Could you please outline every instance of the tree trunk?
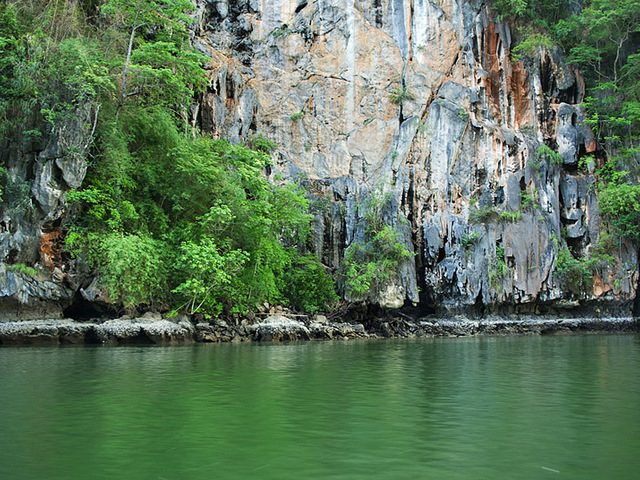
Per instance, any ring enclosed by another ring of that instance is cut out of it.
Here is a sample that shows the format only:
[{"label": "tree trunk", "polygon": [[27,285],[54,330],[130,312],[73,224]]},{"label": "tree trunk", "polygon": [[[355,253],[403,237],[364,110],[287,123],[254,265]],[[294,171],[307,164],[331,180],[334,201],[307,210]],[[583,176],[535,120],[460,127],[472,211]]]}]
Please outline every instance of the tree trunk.
[{"label": "tree trunk", "polygon": [[133,44],[135,37],[135,32],[139,26],[133,26],[132,28],[128,46],[127,54],[123,69],[122,78],[122,95],[121,102],[124,102],[126,100],[127,92],[127,77],[129,69],[131,59]]}]

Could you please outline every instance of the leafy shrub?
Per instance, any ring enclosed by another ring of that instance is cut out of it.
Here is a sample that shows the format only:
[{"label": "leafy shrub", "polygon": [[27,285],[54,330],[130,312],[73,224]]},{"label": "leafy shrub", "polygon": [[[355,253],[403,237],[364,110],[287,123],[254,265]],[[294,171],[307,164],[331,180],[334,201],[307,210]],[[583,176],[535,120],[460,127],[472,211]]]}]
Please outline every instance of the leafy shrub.
[{"label": "leafy shrub", "polygon": [[527,166],[531,169],[532,172],[537,173],[541,170],[542,162],[537,158],[532,158],[530,157],[527,162]]},{"label": "leafy shrub", "polygon": [[467,250],[471,248],[479,239],[481,236],[480,232],[476,230],[473,231],[468,233],[462,236],[461,243],[463,249]]},{"label": "leafy shrub", "polygon": [[343,268],[345,280],[345,288],[348,297],[357,298],[362,298],[381,287],[396,276],[398,269],[402,262],[412,257],[412,253],[399,241],[398,234],[391,226],[386,225],[376,230],[369,230],[370,240],[364,243],[354,242],[346,249],[345,254]]},{"label": "leafy shrub", "polygon": [[266,154],[270,154],[277,148],[277,144],[266,137],[261,133],[260,133],[255,136],[251,138],[249,142],[248,147],[252,149]]},{"label": "leafy shrub", "polygon": [[101,285],[105,288],[110,299],[117,301],[130,310],[140,305],[152,305],[160,293],[164,290],[166,281],[166,265],[162,258],[166,250],[166,246],[161,242],[144,235],[122,235],[115,233],[102,238],[100,248],[99,268]]},{"label": "leafy shrub", "polygon": [[522,209],[528,210],[530,209],[534,209],[538,207],[538,198],[537,191],[530,192],[525,190],[521,192],[521,205]]},{"label": "leafy shrub", "polygon": [[586,155],[580,157],[578,161],[578,169],[585,173],[593,172],[596,164],[596,160],[594,155]]},{"label": "leafy shrub", "polygon": [[634,185],[624,182],[618,183],[614,182],[610,182],[602,186],[598,191],[601,212],[606,221],[617,235],[635,241],[640,240],[640,185]]},{"label": "leafy shrub", "polygon": [[561,155],[546,145],[541,145],[537,150],[537,154],[538,160],[543,161],[547,161],[554,165],[559,166],[563,164],[563,159]]},{"label": "leafy shrub", "polygon": [[325,311],[339,300],[335,290],[334,281],[315,255],[308,254],[296,257],[292,262],[291,267],[287,269],[283,277],[285,297],[290,305],[298,310],[310,313]]},{"label": "leafy shrub", "polygon": [[532,56],[542,48],[550,49],[555,45],[551,37],[543,33],[533,32],[526,35],[524,39],[515,46],[512,51],[512,54],[515,60],[519,60],[524,56]]},{"label": "leafy shrub", "polygon": [[501,220],[513,223],[516,223],[522,219],[522,213],[519,211],[514,211],[507,210],[500,212],[499,217]]},{"label": "leafy shrub", "polygon": [[411,90],[406,86],[402,86],[393,90],[390,95],[390,100],[393,104],[397,105],[401,105],[407,101],[411,101],[415,100],[415,96]]},{"label": "leafy shrub", "polygon": [[569,291],[573,296],[582,297],[593,289],[593,275],[589,263],[574,258],[568,248],[564,247],[559,247],[556,262],[556,274],[563,290]]},{"label": "leafy shrub", "polygon": [[217,315],[223,312],[224,303],[229,301],[238,291],[238,285],[234,285],[236,276],[240,273],[249,259],[249,255],[241,250],[222,251],[211,238],[202,238],[200,242],[186,241],[180,245],[180,252],[176,261],[176,268],[183,281],[172,291],[184,302],[183,305],[190,314],[203,312],[209,315]]},{"label": "leafy shrub", "polygon": [[489,205],[487,206],[474,208],[470,210],[469,217],[469,223],[484,223],[491,220],[499,218],[498,210],[493,206]]},{"label": "leafy shrub", "polygon": [[501,283],[508,273],[508,268],[505,257],[505,249],[501,246],[496,246],[496,252],[495,257],[489,267],[488,276],[490,285],[495,291],[499,288]]},{"label": "leafy shrub", "polygon": [[38,271],[34,268],[25,264],[21,263],[11,264],[7,265],[7,271],[18,273],[22,274],[22,275],[34,278],[38,276]]}]

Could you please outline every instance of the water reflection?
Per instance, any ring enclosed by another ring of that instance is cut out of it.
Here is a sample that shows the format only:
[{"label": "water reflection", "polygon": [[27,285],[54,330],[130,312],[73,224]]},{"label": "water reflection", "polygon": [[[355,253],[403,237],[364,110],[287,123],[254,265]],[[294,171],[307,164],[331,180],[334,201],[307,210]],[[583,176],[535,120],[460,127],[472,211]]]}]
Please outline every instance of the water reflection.
[{"label": "water reflection", "polygon": [[268,345],[225,345],[172,348],[100,348],[0,349],[0,404],[5,414],[0,417],[0,478],[21,479],[121,478],[136,479],[355,478],[427,478],[450,479],[487,478],[634,478],[640,463],[635,455],[640,445],[640,378],[640,341],[634,336],[585,336],[581,337],[533,337]]}]

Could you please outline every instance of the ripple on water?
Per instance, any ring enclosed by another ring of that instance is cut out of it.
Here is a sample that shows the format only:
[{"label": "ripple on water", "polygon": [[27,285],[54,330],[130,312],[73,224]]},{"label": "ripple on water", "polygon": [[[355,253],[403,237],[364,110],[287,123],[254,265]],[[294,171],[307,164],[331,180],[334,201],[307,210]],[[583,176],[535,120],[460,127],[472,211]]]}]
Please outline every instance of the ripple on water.
[{"label": "ripple on water", "polygon": [[635,478],[640,463],[636,453],[640,447],[640,342],[638,336],[577,336],[452,339],[343,343],[337,342],[278,345],[228,345],[156,348],[66,348],[0,349],[0,370],[2,374],[0,430],[0,478],[21,479],[125,478],[132,479],[286,478],[323,479],[507,478],[534,479]]}]

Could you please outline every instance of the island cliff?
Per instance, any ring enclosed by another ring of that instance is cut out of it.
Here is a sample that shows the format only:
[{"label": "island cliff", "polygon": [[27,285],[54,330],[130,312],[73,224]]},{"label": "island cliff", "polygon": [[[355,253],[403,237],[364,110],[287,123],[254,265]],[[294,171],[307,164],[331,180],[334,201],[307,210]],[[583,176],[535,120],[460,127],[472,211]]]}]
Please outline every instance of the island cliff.
[{"label": "island cliff", "polygon": [[[348,300],[392,309],[411,308],[419,315],[430,313],[546,313],[565,308],[588,312],[599,310],[631,315],[638,284],[637,248],[624,240],[610,254],[614,260],[598,266],[590,283],[557,270],[563,253],[581,259],[594,255],[601,238],[601,221],[595,188],[594,165],[580,161],[590,155],[599,155],[599,148],[583,117],[584,82],[579,71],[567,65],[559,48],[540,48],[519,59],[511,53],[515,34],[483,1],[453,0],[274,0],[200,1],[191,33],[194,47],[209,58],[208,85],[191,110],[191,123],[205,133],[240,144],[262,134],[277,144],[267,175],[271,181],[293,180],[305,187],[312,202],[314,252],[331,270],[338,271],[350,246],[367,243],[373,213],[382,226],[391,227],[411,255],[403,258],[396,272],[363,295],[343,292]],[[78,106],[73,120],[64,120],[38,141],[5,140],[1,153],[7,174],[18,187],[6,192],[0,231],[0,256],[7,263],[39,264],[51,272],[50,278],[34,278],[0,266],[0,302],[5,318],[60,317],[97,299],[95,285],[74,273],[75,264],[63,254],[63,221],[69,214],[64,191],[82,186],[88,163],[87,153],[95,127],[95,107]]]}]

